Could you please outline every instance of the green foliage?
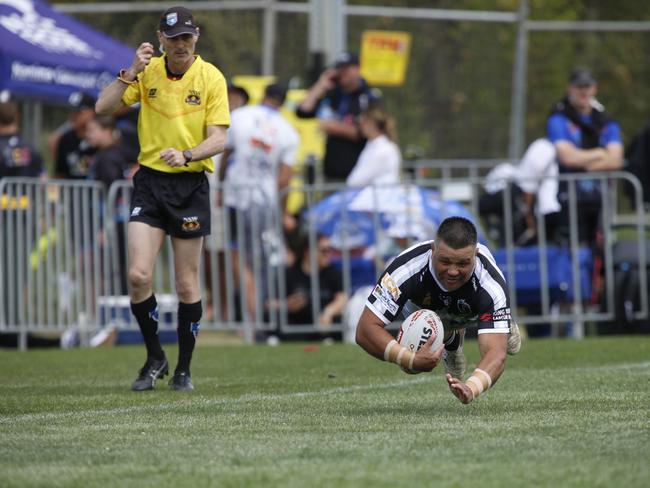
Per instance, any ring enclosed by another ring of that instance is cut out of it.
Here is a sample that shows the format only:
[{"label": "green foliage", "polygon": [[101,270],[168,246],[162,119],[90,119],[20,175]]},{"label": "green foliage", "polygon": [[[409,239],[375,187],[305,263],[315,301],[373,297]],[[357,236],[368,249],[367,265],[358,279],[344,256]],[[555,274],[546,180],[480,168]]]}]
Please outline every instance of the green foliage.
[{"label": "green foliage", "polygon": [[[650,470],[643,454],[647,449],[650,357],[649,337],[528,341],[519,355],[509,359],[503,376],[493,388],[471,405],[463,406],[448,391],[440,371],[414,376],[402,374],[396,366],[375,360],[355,346],[334,345],[310,352],[299,344],[276,347],[199,346],[193,368],[196,391],[191,394],[172,393],[162,381],[154,392],[136,393],[127,390],[145,353],[142,347],[18,352],[0,352],[3,372],[0,382],[0,467],[3,487],[47,487],[274,486],[290,487],[383,486],[491,487],[520,486],[605,487],[618,485],[632,488],[646,486]],[[471,364],[479,358],[475,340],[465,346]]]},{"label": "green foliage", "polygon": [[[398,88],[381,87],[388,105],[396,117],[401,146],[415,145],[422,147],[427,158],[504,158],[508,152],[514,56],[517,33],[517,24],[493,22],[460,22],[352,16],[347,22],[348,48],[359,51],[362,32],[367,29],[402,30],[412,33],[413,43],[406,84]],[[551,105],[563,95],[569,70],[578,64],[592,67],[600,82],[599,99],[621,124],[626,141],[648,122],[650,92],[646,82],[650,69],[647,53],[650,49],[650,32],[531,32],[529,42],[525,133],[528,142],[544,135],[546,117]],[[206,11],[194,10],[203,33],[197,49],[205,59],[213,62],[229,77],[238,74],[261,74],[263,14],[254,10]],[[650,8],[636,0],[607,1],[603,0],[530,0],[530,19],[538,20],[650,20]],[[275,50],[275,73],[281,80],[308,83],[310,63],[307,14],[283,13],[277,15],[277,32]],[[134,47],[144,40],[154,42],[159,13],[80,14],[76,17]],[[517,12],[519,0],[348,0],[348,4],[483,11]]]}]

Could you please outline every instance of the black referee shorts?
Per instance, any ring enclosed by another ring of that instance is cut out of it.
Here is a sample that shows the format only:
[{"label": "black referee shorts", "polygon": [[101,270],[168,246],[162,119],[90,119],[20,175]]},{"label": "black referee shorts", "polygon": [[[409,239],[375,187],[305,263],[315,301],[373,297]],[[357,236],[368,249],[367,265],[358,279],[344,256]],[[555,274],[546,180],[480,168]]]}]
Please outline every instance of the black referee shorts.
[{"label": "black referee shorts", "polygon": [[133,177],[134,189],[131,205],[130,222],[142,222],[154,227],[163,229],[169,235],[181,238],[191,238],[209,235],[211,222],[210,213],[209,182],[204,172],[167,173],[153,170],[142,165]]}]

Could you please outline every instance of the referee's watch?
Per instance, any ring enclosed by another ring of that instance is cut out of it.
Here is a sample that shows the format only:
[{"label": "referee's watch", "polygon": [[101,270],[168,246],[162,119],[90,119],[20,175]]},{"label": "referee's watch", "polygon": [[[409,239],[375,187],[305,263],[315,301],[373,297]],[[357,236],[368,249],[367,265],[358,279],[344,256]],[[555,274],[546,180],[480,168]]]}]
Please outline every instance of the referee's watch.
[{"label": "referee's watch", "polygon": [[192,161],[193,154],[192,154],[191,150],[187,149],[181,152],[185,160],[185,164],[186,164]]}]

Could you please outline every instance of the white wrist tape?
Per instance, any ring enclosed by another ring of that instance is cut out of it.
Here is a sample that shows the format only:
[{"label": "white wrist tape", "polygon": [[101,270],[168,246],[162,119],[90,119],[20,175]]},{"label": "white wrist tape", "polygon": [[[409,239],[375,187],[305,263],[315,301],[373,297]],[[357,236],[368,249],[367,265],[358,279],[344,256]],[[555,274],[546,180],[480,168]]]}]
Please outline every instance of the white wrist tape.
[{"label": "white wrist tape", "polygon": [[492,380],[489,374],[485,371],[479,368],[476,368],[471,376],[469,377],[465,383],[470,389],[473,395],[472,399],[474,399],[492,386]]},{"label": "white wrist tape", "polygon": [[398,343],[397,341],[393,339],[387,345],[384,352],[384,359],[385,361],[389,361],[389,355],[391,350],[393,346],[397,345]]}]

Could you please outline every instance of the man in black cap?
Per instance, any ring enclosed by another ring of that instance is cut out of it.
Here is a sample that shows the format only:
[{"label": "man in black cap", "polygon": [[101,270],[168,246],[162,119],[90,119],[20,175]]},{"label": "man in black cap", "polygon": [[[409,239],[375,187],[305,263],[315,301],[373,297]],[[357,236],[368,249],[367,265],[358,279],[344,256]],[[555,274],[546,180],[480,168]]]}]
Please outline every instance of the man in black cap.
[{"label": "man in black cap", "polygon": [[[603,106],[596,100],[597,82],[592,72],[588,68],[578,67],[570,73],[566,96],[554,106],[547,123],[547,134],[549,139],[555,146],[560,173],[577,173],[619,170],[623,163],[623,146],[619,124],[606,113]],[[596,180],[579,180],[576,185],[579,212],[578,225],[580,240],[587,243],[593,243],[600,225],[599,217],[601,208],[600,182]],[[559,186],[558,200],[562,207],[558,217],[560,234],[565,234],[570,224],[569,219],[568,182],[562,181]]]},{"label": "man in black cap", "polygon": [[69,97],[69,105],[73,111],[68,120],[58,131],[51,141],[55,162],[55,174],[58,178],[71,179],[86,179],[88,175],[89,162],[96,150],[89,145],[85,139],[86,126],[95,115],[94,107],[95,99],[89,94],[82,92],[74,92]]},{"label": "man in black cap", "polygon": [[175,286],[179,298],[177,327],[179,352],[178,362],[170,384],[173,390],[188,391],[193,389],[190,373],[190,364],[202,316],[201,290],[199,284],[199,268],[204,235],[210,234],[210,213],[209,184],[205,172],[214,172],[213,156],[223,150],[230,121],[225,78],[218,69],[194,53],[199,34],[192,12],[183,7],[171,7],[162,14],[157,35],[163,56],[155,58],[153,44],[146,42],[139,45],[130,68],[120,71],[116,80],[105,88],[96,104],[97,113],[110,115],[123,107],[142,102],[139,114],[138,133],[141,148],[139,156],[140,169],[135,175],[130,220],[128,226],[128,246],[129,262],[128,277],[132,311],[140,327],[147,350],[147,358],[131,388],[135,391],[152,390],[157,379],[168,374],[169,366],[158,337],[158,308],[152,285],[154,265],[166,235],[170,234],[174,253]]},{"label": "man in black cap", "polygon": [[343,182],[351,172],[365,144],[365,140],[362,135],[359,127],[358,116],[376,97],[366,82],[361,76],[358,55],[345,51],[338,55],[333,66],[325,70],[314,85],[310,89],[306,98],[299,104],[296,113],[299,118],[307,118],[316,117],[320,119],[319,127],[327,136],[323,168],[325,179],[329,182]]}]

